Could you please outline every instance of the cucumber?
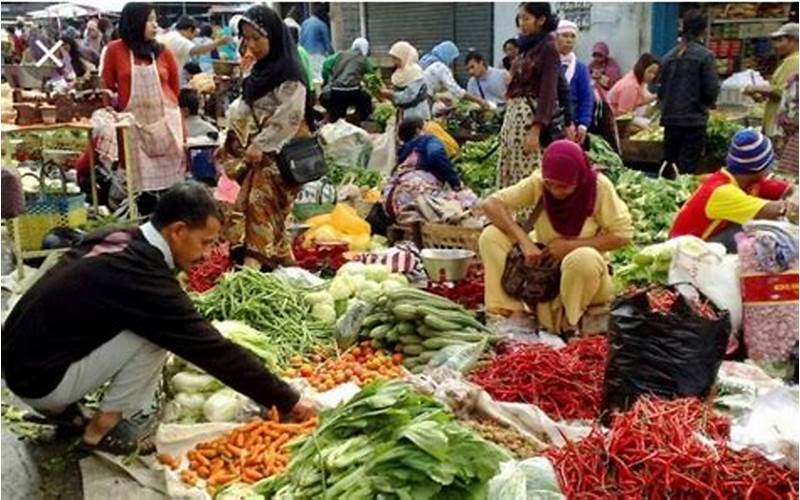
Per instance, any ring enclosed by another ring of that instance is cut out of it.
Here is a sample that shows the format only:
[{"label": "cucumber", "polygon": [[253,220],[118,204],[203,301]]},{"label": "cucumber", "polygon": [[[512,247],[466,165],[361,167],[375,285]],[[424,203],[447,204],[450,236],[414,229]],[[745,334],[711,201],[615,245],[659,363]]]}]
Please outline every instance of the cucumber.
[{"label": "cucumber", "polygon": [[381,339],[386,338],[387,334],[392,328],[392,324],[384,324],[375,327],[369,332],[369,337],[373,339]]},{"label": "cucumber", "polygon": [[399,335],[396,328],[392,327],[386,334],[385,338],[387,342],[393,343],[398,341],[399,337]]},{"label": "cucumber", "polygon": [[444,331],[448,331],[459,330],[461,327],[461,324],[445,320],[436,315],[429,314],[425,316],[425,325],[435,330]]},{"label": "cucumber", "polygon": [[438,307],[445,309],[459,310],[463,308],[459,305],[440,296],[414,288],[402,288],[387,292],[387,296],[393,303],[406,303],[410,301],[416,303],[413,305],[424,304],[433,304]]},{"label": "cucumber", "polygon": [[458,330],[456,331],[445,331],[437,332],[436,338],[444,338],[456,340],[460,340],[466,342],[481,342],[487,335],[484,333],[480,333],[473,330]]},{"label": "cucumber", "polygon": [[413,320],[417,317],[417,307],[413,305],[405,304],[398,304],[393,307],[392,312],[395,317],[400,320],[404,320],[408,321]]},{"label": "cucumber", "polygon": [[428,338],[436,337],[441,333],[428,327],[423,325],[417,328],[417,334],[423,337]]},{"label": "cucumber", "polygon": [[420,374],[425,370],[426,366],[427,365],[418,365],[409,370],[412,372],[410,373],[416,374]]},{"label": "cucumber", "polygon": [[412,344],[410,345],[405,345],[403,349],[404,354],[415,356],[419,355],[425,350],[422,345],[416,344]]},{"label": "cucumber", "polygon": [[378,312],[367,315],[362,321],[361,326],[363,328],[370,329],[382,324],[386,323],[392,320],[392,318],[389,314],[382,312]]},{"label": "cucumber", "polygon": [[372,348],[375,349],[382,349],[384,346],[383,342],[379,340],[375,339],[373,339],[371,343]]},{"label": "cucumber", "polygon": [[405,358],[403,362],[403,366],[408,369],[411,369],[420,364],[420,360],[419,357],[414,356],[410,356]]},{"label": "cucumber", "polygon": [[444,320],[472,327],[482,331],[486,331],[486,327],[482,324],[469,313],[465,312],[451,311],[443,311],[428,305],[420,305],[418,308],[418,313],[422,315],[433,315]]},{"label": "cucumber", "polygon": [[410,334],[412,335],[400,335],[397,340],[402,343],[407,345],[414,344],[421,344],[423,339],[416,335]]},{"label": "cucumber", "polygon": [[404,335],[410,335],[415,333],[417,328],[411,321],[402,321],[396,325],[399,334]]},{"label": "cucumber", "polygon": [[425,349],[429,350],[438,351],[438,350],[451,345],[466,345],[472,343],[460,340],[442,337],[438,337],[436,338],[430,338],[423,341],[422,345]]},{"label": "cucumber", "polygon": [[436,353],[435,351],[424,351],[424,352],[420,354],[417,358],[417,359],[420,364],[424,363],[427,364],[433,357]]}]

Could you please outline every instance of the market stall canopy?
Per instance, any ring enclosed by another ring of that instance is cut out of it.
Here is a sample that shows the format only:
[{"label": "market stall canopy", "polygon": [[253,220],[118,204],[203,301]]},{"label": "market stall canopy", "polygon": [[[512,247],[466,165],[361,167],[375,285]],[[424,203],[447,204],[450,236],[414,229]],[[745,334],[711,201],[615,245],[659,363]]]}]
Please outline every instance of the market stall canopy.
[{"label": "market stall canopy", "polygon": [[110,0],[78,0],[74,4],[89,8],[100,13],[119,13],[125,4],[125,2]]},{"label": "market stall canopy", "polygon": [[87,16],[95,13],[93,9],[91,9],[77,5],[68,3],[64,3],[60,4],[55,4],[44,9],[30,12],[29,16],[34,19],[57,18],[75,18]]}]

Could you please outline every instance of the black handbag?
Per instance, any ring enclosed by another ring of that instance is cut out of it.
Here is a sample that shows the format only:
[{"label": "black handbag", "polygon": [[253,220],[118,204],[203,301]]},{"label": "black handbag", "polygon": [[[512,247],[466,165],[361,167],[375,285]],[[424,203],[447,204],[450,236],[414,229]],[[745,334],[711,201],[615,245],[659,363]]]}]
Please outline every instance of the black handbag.
[{"label": "black handbag", "polygon": [[277,163],[281,176],[289,183],[300,185],[320,179],[327,173],[327,166],[322,148],[317,138],[311,137],[295,138],[283,147],[278,156]]}]

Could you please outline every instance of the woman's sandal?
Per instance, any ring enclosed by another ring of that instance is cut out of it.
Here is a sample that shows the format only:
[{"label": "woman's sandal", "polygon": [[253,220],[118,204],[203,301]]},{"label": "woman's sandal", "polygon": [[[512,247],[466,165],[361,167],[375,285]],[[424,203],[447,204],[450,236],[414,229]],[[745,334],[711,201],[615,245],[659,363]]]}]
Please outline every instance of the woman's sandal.
[{"label": "woman's sandal", "polygon": [[95,445],[82,441],[80,447],[85,451],[90,452],[99,451],[117,455],[129,455],[135,453],[142,455],[151,453],[155,450],[155,446],[151,439],[151,434],[143,430],[137,425],[126,419],[122,419]]}]

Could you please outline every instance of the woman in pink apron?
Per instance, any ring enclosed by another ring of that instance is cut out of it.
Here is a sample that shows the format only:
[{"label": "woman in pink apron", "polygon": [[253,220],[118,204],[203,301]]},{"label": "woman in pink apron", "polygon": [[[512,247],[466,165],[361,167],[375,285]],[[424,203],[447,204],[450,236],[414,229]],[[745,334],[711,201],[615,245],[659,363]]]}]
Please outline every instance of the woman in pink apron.
[{"label": "woman in pink apron", "polygon": [[129,113],[133,116],[135,124],[130,130],[131,150],[135,167],[134,188],[139,194],[137,201],[140,214],[146,215],[151,212],[160,193],[185,177],[184,133],[180,110],[177,103],[179,88],[179,72],[173,53],[155,41],[157,26],[155,8],[149,3],[127,3],[123,9],[119,25],[120,39],[108,45],[103,63],[103,79],[107,88],[117,93],[117,110]]}]

